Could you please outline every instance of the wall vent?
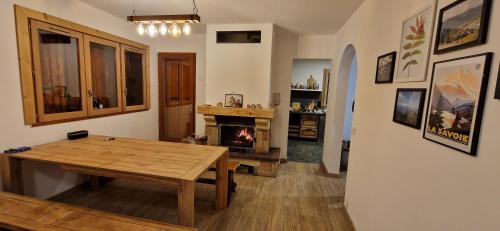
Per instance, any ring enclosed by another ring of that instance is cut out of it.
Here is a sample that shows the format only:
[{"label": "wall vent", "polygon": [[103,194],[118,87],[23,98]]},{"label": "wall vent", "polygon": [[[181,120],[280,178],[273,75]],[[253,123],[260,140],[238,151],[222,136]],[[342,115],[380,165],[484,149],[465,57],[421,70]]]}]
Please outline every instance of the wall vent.
[{"label": "wall vent", "polygon": [[261,31],[217,31],[216,38],[217,43],[261,43]]}]

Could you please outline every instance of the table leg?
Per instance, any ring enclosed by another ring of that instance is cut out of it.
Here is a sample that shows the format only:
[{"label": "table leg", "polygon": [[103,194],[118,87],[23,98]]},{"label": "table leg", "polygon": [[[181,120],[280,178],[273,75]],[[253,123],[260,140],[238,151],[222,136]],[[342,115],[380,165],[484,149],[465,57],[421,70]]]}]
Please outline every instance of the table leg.
[{"label": "table leg", "polygon": [[6,154],[0,154],[0,169],[1,175],[2,187],[4,191],[19,194],[21,195],[24,194],[23,186],[22,169],[21,160],[19,159],[13,158]]},{"label": "table leg", "polygon": [[228,196],[228,166],[229,152],[227,152],[217,161],[216,166],[216,199],[215,206],[217,210],[221,210],[227,208],[228,202],[227,204]]},{"label": "table leg", "polygon": [[191,181],[182,180],[179,184],[178,189],[178,203],[179,223],[180,225],[190,227],[194,227],[194,200],[195,182]]}]

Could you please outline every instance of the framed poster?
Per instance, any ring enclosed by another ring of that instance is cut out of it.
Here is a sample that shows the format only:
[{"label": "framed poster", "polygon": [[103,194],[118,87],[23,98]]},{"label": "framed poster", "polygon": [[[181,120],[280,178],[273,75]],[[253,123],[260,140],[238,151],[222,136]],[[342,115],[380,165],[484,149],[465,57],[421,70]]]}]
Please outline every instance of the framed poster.
[{"label": "framed poster", "polygon": [[404,20],[402,32],[398,63],[398,69],[396,77],[396,82],[412,82],[425,81],[432,38],[436,2],[432,0],[432,3],[427,5],[416,13]]},{"label": "framed poster", "polygon": [[393,118],[394,122],[408,126],[417,129],[421,128],[422,117],[424,108],[426,89],[401,89],[397,89]]},{"label": "framed poster", "polygon": [[497,83],[495,93],[495,99],[499,99],[500,101],[500,71],[499,71],[497,79]]},{"label": "framed poster", "polygon": [[376,78],[375,82],[376,84],[385,83],[391,83],[393,82],[393,78],[396,59],[396,52],[392,52],[378,57],[376,74]]},{"label": "framed poster", "polygon": [[427,139],[474,156],[476,155],[481,125],[484,104],[491,65],[492,53],[485,53],[477,55],[444,61],[434,63],[432,79],[430,89],[430,95],[428,104],[423,137]]},{"label": "framed poster", "polygon": [[242,108],[243,106],[243,95],[241,94],[226,94],[225,97],[225,105],[223,106],[227,107]]},{"label": "framed poster", "polygon": [[479,45],[486,43],[487,34],[490,15],[491,0],[458,0],[440,10],[434,53],[439,54],[445,53],[466,48]]}]

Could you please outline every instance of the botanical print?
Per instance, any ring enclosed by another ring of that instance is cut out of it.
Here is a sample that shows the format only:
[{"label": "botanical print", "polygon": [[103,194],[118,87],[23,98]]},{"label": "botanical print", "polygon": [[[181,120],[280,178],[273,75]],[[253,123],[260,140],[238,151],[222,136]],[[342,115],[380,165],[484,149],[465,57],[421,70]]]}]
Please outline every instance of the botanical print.
[{"label": "botanical print", "polygon": [[433,79],[431,86],[432,90],[427,113],[426,126],[424,137],[466,152],[471,152],[473,138],[477,138],[474,133],[476,126],[475,121],[482,118],[476,118],[479,110],[482,110],[482,102],[480,102],[480,95],[485,88],[483,85],[483,76],[485,69],[490,64],[486,64],[489,57],[483,55],[470,58],[438,63],[435,63]]},{"label": "botanical print", "polygon": [[469,43],[480,42],[481,31],[481,27],[483,23],[483,8],[486,0],[463,0],[465,1],[458,2],[445,8],[441,11],[439,25],[438,38],[439,40],[436,49],[436,53],[441,53],[441,51],[466,45]]},{"label": "botanical print", "polygon": [[420,128],[421,124],[421,117],[423,104],[423,100],[425,96],[425,89],[398,89],[395,109],[393,118],[395,122],[404,124],[416,128]]},{"label": "botanical print", "polygon": [[432,30],[434,18],[434,5],[430,5],[412,17],[406,20],[403,24],[403,29],[401,41],[399,64],[398,65],[398,72],[396,82],[425,81],[428,60],[432,34]]},{"label": "botanical print", "polygon": [[395,52],[382,56],[380,58],[379,56],[377,68],[376,83],[391,83],[393,78],[395,57],[396,56]]}]

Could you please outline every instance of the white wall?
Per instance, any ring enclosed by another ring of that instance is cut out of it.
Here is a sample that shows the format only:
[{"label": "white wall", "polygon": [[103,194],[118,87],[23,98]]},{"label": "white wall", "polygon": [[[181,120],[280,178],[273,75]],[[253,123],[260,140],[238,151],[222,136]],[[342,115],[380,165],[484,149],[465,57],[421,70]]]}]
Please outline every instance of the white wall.
[{"label": "white wall", "polygon": [[335,35],[300,35],[298,43],[298,49],[296,58],[303,59],[332,59],[333,50],[335,42]]},{"label": "white wall", "polygon": [[[353,122],[358,131],[352,137],[352,142],[347,179],[345,205],[357,229],[363,231],[374,230],[457,230],[498,230],[500,213],[500,185],[497,180],[500,175],[500,143],[498,139],[500,135],[500,101],[493,99],[495,84],[497,80],[500,42],[496,37],[500,34],[500,3],[494,1],[490,23],[488,41],[485,45],[437,56],[432,55],[430,63],[437,61],[490,51],[495,52],[486,100],[477,157],[469,156],[422,138],[422,131],[403,126],[392,122],[392,118],[396,88],[429,88],[432,67],[427,74],[427,82],[403,83],[384,85],[374,85],[376,61],[379,55],[398,49],[400,44],[401,24],[403,19],[424,5],[426,1],[416,0],[366,0],[336,35],[335,60],[334,68],[338,66],[344,50],[349,44],[353,44],[357,54],[358,68],[358,75],[356,95],[356,111]],[[439,0],[439,8],[449,4],[453,0]]]},{"label": "white wall", "polygon": [[353,109],[353,103],[355,100],[356,83],[357,75],[357,63],[355,58],[352,62],[350,71],[349,72],[348,88],[347,93],[347,98],[345,104],[345,110],[343,139],[346,140],[350,140],[351,138],[352,127]]},{"label": "white wall", "polygon": [[[273,38],[273,24],[212,24],[207,26],[206,65],[206,103],[214,105],[218,102],[224,102],[224,97],[226,93],[236,92],[244,95],[243,101],[244,107],[248,104],[260,104],[264,107],[267,107],[270,101],[271,83],[271,62]],[[229,30],[262,30],[262,42],[253,44],[216,44],[216,31],[226,31]]]},{"label": "white wall", "polygon": [[[206,89],[205,70],[206,65],[205,61],[206,57],[206,34],[192,34],[187,37],[182,36],[178,38],[162,37],[158,37],[154,39],[152,49],[155,50],[155,58],[158,52],[183,52],[196,53],[196,105],[203,105],[205,102],[205,93]],[[205,121],[202,114],[196,114],[195,123],[195,131],[197,135],[204,135],[205,129]],[[151,63],[152,69],[154,69],[155,74],[150,76],[157,81],[157,60],[155,63]],[[157,96],[158,92],[158,88],[154,88],[155,94],[151,94]]]},{"label": "white wall", "polygon": [[277,113],[276,118],[272,120],[271,135],[271,146],[276,147],[280,147],[280,157],[286,160],[287,156],[288,131],[290,96],[290,90],[293,60],[297,53],[298,35],[275,25],[274,30],[273,46],[272,61],[272,72],[271,87],[272,93],[280,93],[280,104],[277,109]]},{"label": "white wall", "polygon": [[319,85],[319,89],[322,89],[323,83],[323,74],[324,69],[331,69],[332,61],[331,59],[293,59],[293,67],[292,84],[298,83],[307,86],[307,81],[311,75],[312,75]]},{"label": "white wall", "polygon": [[[41,0],[37,1],[19,0],[0,1],[0,24],[3,34],[0,38],[0,49],[2,53],[0,60],[0,68],[3,74],[0,86],[0,105],[3,109],[0,118],[0,151],[9,148],[23,146],[31,146],[57,140],[64,139],[66,132],[85,129],[92,134],[96,134],[157,140],[159,128],[158,121],[158,92],[157,69],[157,52],[197,52],[197,104],[203,104],[205,93],[205,34],[194,34],[187,38],[172,39],[162,38],[151,39],[137,35],[134,26],[122,18],[119,18],[75,0]],[[17,4],[120,36],[150,45],[151,108],[149,111],[102,118],[38,127],[25,126],[23,120],[23,113],[18,62],[16,34],[13,4]],[[55,166],[25,161],[23,169],[26,194],[43,198],[47,198],[70,188],[83,181],[85,177],[70,173],[65,173]],[[204,121],[197,115],[196,128],[197,133],[204,133]]]}]

